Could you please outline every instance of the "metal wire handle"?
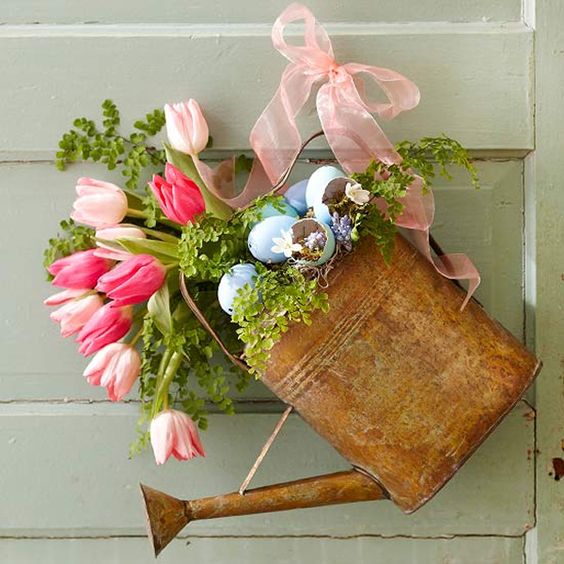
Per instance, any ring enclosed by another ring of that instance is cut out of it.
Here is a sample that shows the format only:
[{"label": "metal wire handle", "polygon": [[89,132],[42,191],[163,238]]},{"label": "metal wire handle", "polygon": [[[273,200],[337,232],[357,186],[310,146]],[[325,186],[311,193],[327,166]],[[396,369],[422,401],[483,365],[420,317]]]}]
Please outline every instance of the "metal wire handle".
[{"label": "metal wire handle", "polygon": [[[187,287],[185,278],[181,270],[179,276],[179,283],[181,295],[192,312],[205,329],[218,344],[221,350],[232,363],[244,371],[249,371],[249,366],[242,358],[230,352],[219,335],[213,328],[205,315],[194,300]],[[303,151],[313,140],[325,134],[324,131],[320,130],[309,137],[304,141],[296,155],[286,170],[268,192],[270,194],[275,194],[283,188]],[[444,251],[430,233],[429,235],[430,246],[437,255],[443,255]]]}]

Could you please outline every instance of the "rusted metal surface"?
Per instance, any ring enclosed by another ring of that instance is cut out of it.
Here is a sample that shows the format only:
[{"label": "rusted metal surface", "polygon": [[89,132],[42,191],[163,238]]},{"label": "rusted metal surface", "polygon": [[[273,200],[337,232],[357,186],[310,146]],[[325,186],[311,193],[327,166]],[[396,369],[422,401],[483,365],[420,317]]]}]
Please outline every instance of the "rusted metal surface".
[{"label": "rusted metal surface", "polygon": [[373,479],[358,471],[351,470],[248,490],[243,496],[237,492],[194,500],[182,501],[143,485],[141,487],[147,511],[148,532],[156,555],[191,521],[196,520],[278,511],[363,501],[385,499],[386,494]]},{"label": "rusted metal surface", "polygon": [[371,238],[360,240],[354,252],[344,257],[330,274],[328,291],[331,307],[329,313],[315,313],[312,325],[293,324],[273,350],[264,382],[278,397],[295,408],[302,418],[351,463],[374,477],[405,512],[412,512],[433,496],[450,478],[518,400],[532,381],[540,366],[539,361],[473,300],[460,312],[465,291],[440,275],[407,241],[398,236],[391,266],[385,265]]}]

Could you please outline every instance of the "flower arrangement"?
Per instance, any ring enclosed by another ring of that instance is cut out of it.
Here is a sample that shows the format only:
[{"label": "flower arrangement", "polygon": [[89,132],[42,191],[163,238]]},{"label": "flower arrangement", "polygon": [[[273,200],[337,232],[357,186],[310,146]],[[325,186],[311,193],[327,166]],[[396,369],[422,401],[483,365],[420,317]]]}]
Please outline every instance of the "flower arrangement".
[{"label": "flower arrangement", "polygon": [[[421,248],[446,276],[471,279],[471,292],[478,281],[469,263],[432,256],[428,246],[428,228],[432,219],[432,184],[436,173],[449,177],[448,167],[456,164],[466,169],[477,186],[477,174],[463,146],[444,135],[392,145],[378,127],[376,149],[365,149],[362,160],[345,152],[323,110],[318,107],[325,134],[341,166],[321,165],[310,177],[291,183],[278,180],[298,154],[296,150],[276,165],[265,151],[286,145],[265,136],[262,124],[276,108],[278,92],[255,126],[251,137],[256,158],[239,155],[212,171],[205,159],[211,140],[203,111],[195,100],[165,106],[134,123],[134,133],[122,134],[119,111],[111,100],[102,102],[103,124],[79,117],[61,140],[56,165],[63,170],[70,162],[89,160],[103,164],[110,170],[121,169],[123,186],[89,178],[79,178],[71,218],[61,222],[61,233],[49,241],[44,260],[52,284],[62,290],[45,300],[64,337],[75,336],[81,354],[91,359],[83,374],[90,384],[106,388],[109,400],[122,401],[137,381],[142,412],[139,424],[139,439],[131,448],[135,453],[151,442],[158,465],[172,456],[183,461],[205,453],[196,428],[205,429],[210,405],[229,415],[234,412],[231,389],[243,389],[253,375],[258,378],[267,368],[270,351],[292,323],[310,324],[312,312],[331,307],[324,289],[328,274],[343,254],[353,252],[357,240],[371,236],[388,264],[393,261],[394,238],[399,227],[414,229],[422,238]],[[388,69],[378,69],[391,101],[386,107],[364,105],[362,119],[371,113],[390,116],[409,107],[392,88],[397,82],[416,105],[419,93],[410,81]],[[248,371],[227,363],[221,348],[182,298],[179,276],[225,346],[248,364]],[[330,62],[322,74],[328,85],[345,84],[354,71]],[[222,193],[217,184],[227,175],[231,187],[247,182],[243,192]],[[319,31],[318,23],[300,6],[297,15]],[[161,149],[151,141],[166,126],[167,141]],[[357,127],[349,111],[345,122],[352,139]],[[287,12],[274,26],[283,27],[290,20]],[[293,49],[278,39],[278,49]],[[325,49],[322,41],[306,48]],[[318,104],[332,105],[318,95]],[[304,62],[290,59],[296,68]],[[285,115],[290,124],[295,116]]]}]

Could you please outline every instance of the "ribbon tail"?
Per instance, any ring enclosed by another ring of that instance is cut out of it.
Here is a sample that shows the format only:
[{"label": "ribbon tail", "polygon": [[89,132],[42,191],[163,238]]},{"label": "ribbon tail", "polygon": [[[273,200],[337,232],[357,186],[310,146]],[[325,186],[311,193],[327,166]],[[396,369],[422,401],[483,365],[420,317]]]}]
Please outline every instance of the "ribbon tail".
[{"label": "ribbon tail", "polygon": [[347,75],[343,81],[336,84],[329,83],[322,85],[317,94],[317,108],[319,117],[328,142],[336,158],[347,173],[360,172],[364,171],[374,159],[389,164],[397,164],[401,162],[401,158],[388,138],[372,116],[365,108],[359,96],[351,76]]}]

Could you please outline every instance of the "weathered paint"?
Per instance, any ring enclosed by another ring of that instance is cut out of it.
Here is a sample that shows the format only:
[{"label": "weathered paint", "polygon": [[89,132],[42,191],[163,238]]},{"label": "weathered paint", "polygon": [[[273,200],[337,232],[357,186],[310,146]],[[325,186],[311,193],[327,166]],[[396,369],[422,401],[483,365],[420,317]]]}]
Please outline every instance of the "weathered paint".
[{"label": "weathered paint", "polygon": [[537,555],[539,564],[559,564],[564,561],[564,480],[558,480],[560,459],[564,457],[564,243],[564,168],[562,134],[564,122],[560,109],[564,101],[564,33],[561,25],[564,20],[564,3],[554,0],[539,0],[535,3],[537,29],[536,56],[536,150],[532,157],[532,171],[527,189],[533,191],[536,213],[530,219],[536,222],[536,255],[531,257],[530,267],[536,270],[536,303],[531,304],[534,309],[535,345],[545,364],[545,372],[536,385],[538,454],[537,461],[537,497],[538,548]]}]

